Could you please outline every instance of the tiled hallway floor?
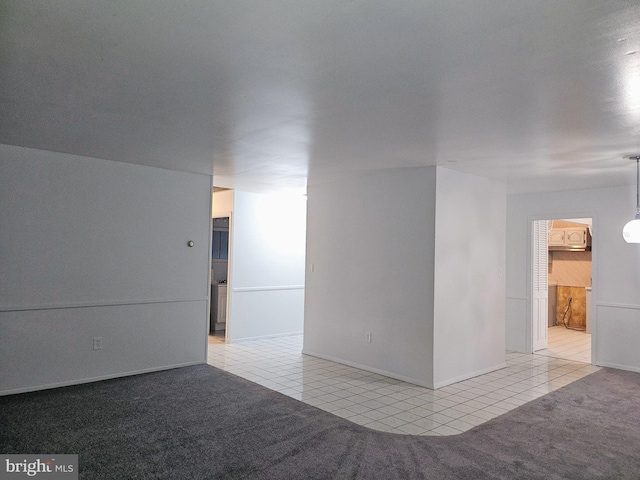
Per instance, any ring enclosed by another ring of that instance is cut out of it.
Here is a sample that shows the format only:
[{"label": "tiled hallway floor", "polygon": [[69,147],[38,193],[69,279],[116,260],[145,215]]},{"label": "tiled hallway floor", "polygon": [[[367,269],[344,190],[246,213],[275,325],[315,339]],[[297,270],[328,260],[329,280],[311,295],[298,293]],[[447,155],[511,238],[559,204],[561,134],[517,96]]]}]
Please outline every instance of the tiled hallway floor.
[{"label": "tiled hallway floor", "polygon": [[561,326],[553,326],[548,329],[548,348],[534,353],[541,355],[586,363],[591,363],[591,335],[581,331],[571,330]]},{"label": "tiled hallway floor", "polygon": [[209,336],[209,364],[367,427],[388,432],[422,435],[447,435],[460,433],[600,369],[591,365],[552,357],[506,352],[507,368],[454,384],[434,391],[377,374],[302,354],[302,335],[227,344],[219,337]]}]

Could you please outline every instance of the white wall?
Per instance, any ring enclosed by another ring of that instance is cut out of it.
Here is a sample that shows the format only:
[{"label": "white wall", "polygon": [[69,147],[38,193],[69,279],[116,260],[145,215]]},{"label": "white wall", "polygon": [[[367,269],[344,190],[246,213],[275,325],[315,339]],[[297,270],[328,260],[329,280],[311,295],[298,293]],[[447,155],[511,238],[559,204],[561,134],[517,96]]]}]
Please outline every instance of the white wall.
[{"label": "white wall", "polygon": [[304,310],[304,286],[306,219],[306,198],[299,195],[261,194],[233,191],[231,229],[231,253],[229,282],[229,317],[227,339],[231,342],[248,339],[302,333]]},{"label": "white wall", "polygon": [[[212,215],[214,218],[225,217],[229,217],[229,225],[231,225],[232,219],[234,192],[231,190],[213,192],[212,201]],[[229,264],[228,259],[212,259],[212,283],[216,283],[229,280],[228,276]],[[231,233],[232,234],[231,228],[229,228],[229,246],[231,249],[232,243]]]},{"label": "white wall", "polygon": [[506,194],[504,184],[443,168],[437,168],[434,320],[434,384],[436,388],[500,368],[505,367],[505,285],[504,272],[505,266]]},{"label": "white wall", "polygon": [[624,243],[621,232],[625,223],[633,218],[635,203],[635,186],[520,195],[509,195],[507,208],[507,347],[516,351],[531,352],[530,337],[531,325],[529,280],[530,272],[530,257],[529,232],[531,221],[536,219],[593,217],[593,293],[594,313],[592,335],[593,348],[592,353],[595,364],[640,371],[640,351],[637,347],[640,342],[640,245]]},{"label": "white wall", "polygon": [[212,199],[212,213],[214,217],[228,216],[233,210],[234,206],[233,204],[234,194],[233,190],[222,190],[214,193]]},{"label": "white wall", "polygon": [[[307,262],[304,337],[304,352],[427,386],[432,385],[433,271],[435,225],[436,167],[412,169],[389,170],[327,184],[308,187]],[[372,333],[372,343],[365,343],[366,332]]]},{"label": "white wall", "polygon": [[[304,352],[429,387],[436,388],[504,366],[504,276],[499,275],[505,264],[505,218],[506,196],[503,184],[437,167],[390,170],[328,184],[309,187],[307,263]],[[365,342],[367,332],[372,334],[372,343]]]},{"label": "white wall", "polygon": [[[0,243],[0,362],[2,369],[0,392],[10,393],[201,362],[206,360],[206,350],[211,176],[186,173],[2,145],[0,149]],[[92,337],[103,337],[103,350],[92,349]],[[186,246],[189,240],[196,242],[193,248]]]}]

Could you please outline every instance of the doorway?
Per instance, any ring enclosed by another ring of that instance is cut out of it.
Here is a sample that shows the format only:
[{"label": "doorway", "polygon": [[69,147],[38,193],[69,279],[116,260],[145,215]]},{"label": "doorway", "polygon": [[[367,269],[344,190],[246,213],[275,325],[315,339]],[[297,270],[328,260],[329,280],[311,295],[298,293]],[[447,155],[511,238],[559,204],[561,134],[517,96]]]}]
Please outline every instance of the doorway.
[{"label": "doorway", "polygon": [[211,292],[210,325],[210,335],[222,341],[225,339],[227,328],[228,281],[229,275],[229,248],[230,216],[213,217],[212,238],[211,271]]},{"label": "doorway", "polygon": [[558,218],[547,220],[537,220],[533,222],[532,309],[532,349],[534,353],[542,355],[587,363],[592,363],[591,347],[592,343],[592,283],[593,273],[592,240],[593,231],[591,218]]}]

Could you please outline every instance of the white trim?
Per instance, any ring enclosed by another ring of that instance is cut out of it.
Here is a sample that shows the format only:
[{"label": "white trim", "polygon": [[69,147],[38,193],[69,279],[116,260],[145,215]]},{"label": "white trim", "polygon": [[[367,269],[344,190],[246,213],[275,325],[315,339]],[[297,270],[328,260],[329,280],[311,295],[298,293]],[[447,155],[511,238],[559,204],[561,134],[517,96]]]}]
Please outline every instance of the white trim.
[{"label": "white trim", "polygon": [[392,372],[375,368],[355,362],[352,362],[331,356],[308,351],[308,350],[303,349],[302,353],[311,356],[327,360],[356,368],[385,376],[430,389],[434,389],[424,381],[415,378],[397,374]]},{"label": "white trim", "polygon": [[0,306],[0,313],[20,311],[47,310],[69,309],[82,308],[108,307],[119,306],[158,304],[159,303],[177,303],[200,302],[200,301],[207,302],[209,298],[206,297],[202,298],[184,298],[162,299],[144,299],[104,302],[83,302],[63,304],[18,305],[12,305]]},{"label": "white trim", "polygon": [[227,338],[226,343],[231,344],[235,344],[245,342],[265,339],[282,337],[299,335],[303,335],[303,331],[295,331],[291,332],[287,332],[275,334],[261,335],[262,336],[245,337],[237,339],[233,339]]},{"label": "white trim", "polygon": [[640,367],[629,366],[627,365],[623,365],[607,362],[598,362],[597,366],[610,368],[614,368],[616,369],[640,373]]},{"label": "white trim", "polygon": [[531,311],[531,351],[533,352],[548,348],[548,342],[548,224],[548,220],[535,220],[531,222],[531,287],[530,285],[531,299],[530,305]]},{"label": "white trim", "polygon": [[595,305],[596,307],[615,308],[625,309],[640,310],[640,305],[624,304],[610,303],[600,302]]},{"label": "white trim", "polygon": [[503,363],[467,374],[445,380],[440,382],[434,383],[434,389],[438,389],[452,384],[482,375],[496,371],[507,367],[507,365],[504,361]]},{"label": "white trim", "polygon": [[205,354],[205,358],[208,358],[209,348],[208,336],[211,328],[211,285],[214,280],[211,276],[212,267],[211,266],[211,262],[213,235],[213,191],[214,187],[213,182],[213,174],[210,178],[209,199],[209,219],[208,242],[208,252],[207,256],[209,259],[208,272],[207,276],[208,280],[207,293],[206,318],[206,329],[204,333]]},{"label": "white trim", "polygon": [[279,286],[263,286],[247,287],[243,287],[233,288],[232,291],[236,293],[252,292],[259,291],[267,291],[290,290],[300,290],[306,287],[303,285],[283,285]]},{"label": "white trim", "polygon": [[0,396],[4,396],[9,395],[56,388],[82,384],[117,378],[125,377],[148,373],[195,365],[206,364],[206,362],[188,362],[179,364],[137,370],[128,372],[104,375],[99,376],[73,380],[40,385],[25,387],[9,390],[0,391]]}]

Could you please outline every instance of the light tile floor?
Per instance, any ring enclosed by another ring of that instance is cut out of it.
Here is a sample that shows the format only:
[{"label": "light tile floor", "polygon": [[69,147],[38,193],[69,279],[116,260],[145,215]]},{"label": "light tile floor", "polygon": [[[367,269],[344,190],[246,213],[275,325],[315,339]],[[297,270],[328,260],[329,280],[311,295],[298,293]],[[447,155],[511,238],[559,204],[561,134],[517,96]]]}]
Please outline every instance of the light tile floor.
[{"label": "light tile floor", "polygon": [[576,361],[586,363],[591,363],[591,335],[584,332],[568,329],[562,326],[553,326],[548,329],[548,348],[535,352],[536,354]]},{"label": "light tile floor", "polygon": [[302,354],[302,335],[227,344],[221,337],[209,336],[209,364],[369,428],[389,432],[420,435],[447,435],[460,433],[600,369],[588,364],[547,356],[506,352],[507,368],[457,383],[434,391],[377,374]]}]

